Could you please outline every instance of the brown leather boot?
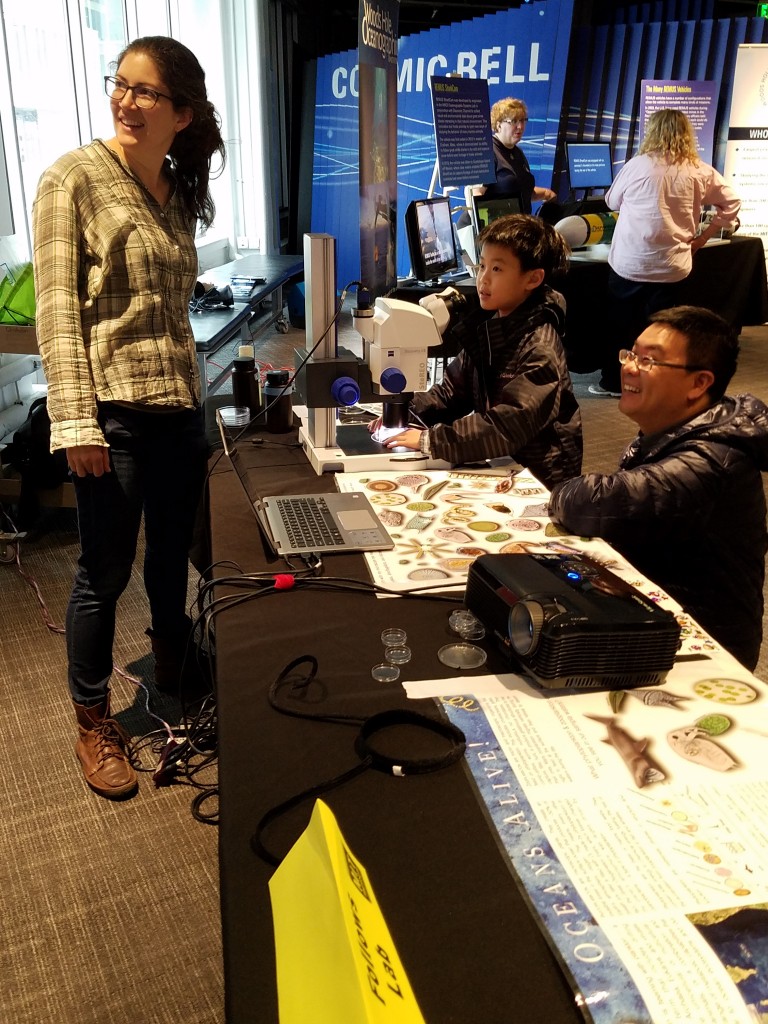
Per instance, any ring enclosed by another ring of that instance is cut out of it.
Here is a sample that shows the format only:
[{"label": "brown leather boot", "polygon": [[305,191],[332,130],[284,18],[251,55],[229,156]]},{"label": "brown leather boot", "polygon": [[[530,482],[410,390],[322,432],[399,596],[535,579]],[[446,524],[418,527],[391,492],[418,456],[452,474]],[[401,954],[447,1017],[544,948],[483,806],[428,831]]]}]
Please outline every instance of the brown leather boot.
[{"label": "brown leather boot", "polygon": [[130,745],[128,736],[116,721],[109,717],[109,695],[97,705],[88,707],[74,703],[80,736],[75,748],[87,782],[97,794],[110,798],[124,796],[138,786],[138,777],[130,762],[127,751]]}]

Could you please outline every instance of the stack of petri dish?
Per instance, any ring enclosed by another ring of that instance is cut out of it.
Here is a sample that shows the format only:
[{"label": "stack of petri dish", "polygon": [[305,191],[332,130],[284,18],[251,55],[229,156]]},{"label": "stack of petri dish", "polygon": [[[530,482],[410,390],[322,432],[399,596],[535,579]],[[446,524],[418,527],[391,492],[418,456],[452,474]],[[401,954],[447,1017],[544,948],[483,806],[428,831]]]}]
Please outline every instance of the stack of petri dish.
[{"label": "stack of petri dish", "polygon": [[372,677],[378,681],[385,682],[394,682],[400,677],[400,666],[407,663],[411,660],[411,651],[407,644],[407,634],[405,630],[399,628],[391,627],[382,631],[381,639],[384,646],[384,661],[374,666],[371,671]]},{"label": "stack of petri dish", "polygon": [[485,636],[485,629],[482,623],[467,609],[461,608],[453,610],[449,617],[449,626],[451,630],[462,638],[460,642],[456,642],[442,646],[438,652],[438,659],[446,666],[457,669],[466,670],[480,667],[487,661],[486,651],[469,641],[481,639]]}]

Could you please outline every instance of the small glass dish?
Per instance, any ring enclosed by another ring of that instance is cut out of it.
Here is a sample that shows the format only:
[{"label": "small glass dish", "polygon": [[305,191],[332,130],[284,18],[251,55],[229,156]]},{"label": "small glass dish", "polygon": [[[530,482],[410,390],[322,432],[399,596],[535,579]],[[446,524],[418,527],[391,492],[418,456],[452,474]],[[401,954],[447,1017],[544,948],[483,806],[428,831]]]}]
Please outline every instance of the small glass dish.
[{"label": "small glass dish", "polygon": [[438,659],[445,665],[452,668],[463,670],[468,670],[482,666],[487,661],[487,653],[481,648],[471,643],[456,643],[442,646],[438,652]]},{"label": "small glass dish", "polygon": [[463,608],[454,610],[449,617],[449,626],[451,630],[466,640],[482,639],[485,635],[486,631],[484,625],[469,611]]},{"label": "small glass dish", "polygon": [[382,663],[374,666],[371,670],[371,675],[373,679],[382,682],[393,682],[398,680],[400,675],[400,669],[395,665],[387,663]]},{"label": "small glass dish", "polygon": [[388,663],[395,665],[407,664],[411,659],[411,649],[406,646],[390,646],[385,649],[385,658]]},{"label": "small glass dish", "polygon": [[250,412],[247,407],[235,406],[224,406],[219,409],[219,413],[224,424],[228,426],[237,427],[247,426],[250,421]]},{"label": "small glass dish", "polygon": [[382,631],[381,636],[381,640],[385,647],[400,647],[406,644],[407,639],[407,635],[406,631],[400,628],[387,628]]}]

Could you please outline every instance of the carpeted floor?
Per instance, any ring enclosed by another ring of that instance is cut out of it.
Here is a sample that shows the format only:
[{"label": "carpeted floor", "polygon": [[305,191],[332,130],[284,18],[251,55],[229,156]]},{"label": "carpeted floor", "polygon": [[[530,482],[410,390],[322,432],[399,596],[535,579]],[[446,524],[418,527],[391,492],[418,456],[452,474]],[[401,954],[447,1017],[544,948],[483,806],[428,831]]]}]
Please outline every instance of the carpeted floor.
[{"label": "carpeted floor", "polygon": [[[0,719],[4,804],[0,827],[0,911],[4,935],[0,950],[0,1017],[11,1024],[169,1024],[218,1024],[224,1020],[216,828],[195,821],[189,808],[194,791],[181,783],[156,790],[149,775],[143,775],[138,796],[118,804],[99,799],[85,785],[74,756],[75,724],[66,689],[64,639],[47,628],[35,592],[12,564],[0,565],[2,715]],[[54,622],[62,623],[78,548],[74,513],[59,510],[48,512],[21,551],[22,568],[37,584]],[[611,470],[634,431],[633,425],[618,413],[616,400],[589,396],[587,388],[597,375],[573,377],[584,420],[586,470]],[[145,629],[148,619],[140,572],[136,570],[119,608],[115,661],[146,679],[152,674]],[[768,327],[745,329],[740,369],[731,391],[750,391],[768,400]],[[132,683],[115,680],[113,708],[133,736],[141,736],[159,725],[143,708]],[[303,332],[293,329],[260,345],[257,356],[278,366],[292,363],[292,346],[303,342]],[[178,721],[179,704],[152,691],[152,709],[173,724]],[[764,652],[756,673],[768,681],[768,658]]]}]

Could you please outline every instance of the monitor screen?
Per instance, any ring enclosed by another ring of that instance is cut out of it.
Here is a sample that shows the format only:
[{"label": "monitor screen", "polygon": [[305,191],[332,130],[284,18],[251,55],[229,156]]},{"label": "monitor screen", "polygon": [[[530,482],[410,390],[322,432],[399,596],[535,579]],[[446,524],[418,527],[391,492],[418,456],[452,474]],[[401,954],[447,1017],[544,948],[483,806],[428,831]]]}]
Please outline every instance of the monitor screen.
[{"label": "monitor screen", "polygon": [[472,195],[475,228],[478,233],[490,223],[500,217],[512,214],[518,214],[522,212],[520,199],[516,197],[496,198],[488,199],[481,195]]},{"label": "monitor screen", "polygon": [[607,188],[613,183],[611,151],[609,143],[597,142],[593,143],[566,143],[569,179],[571,189]]},{"label": "monitor screen", "polygon": [[449,199],[445,196],[412,201],[406,210],[405,223],[412,271],[418,281],[431,281],[450,271],[458,270],[458,261],[456,252]]}]

